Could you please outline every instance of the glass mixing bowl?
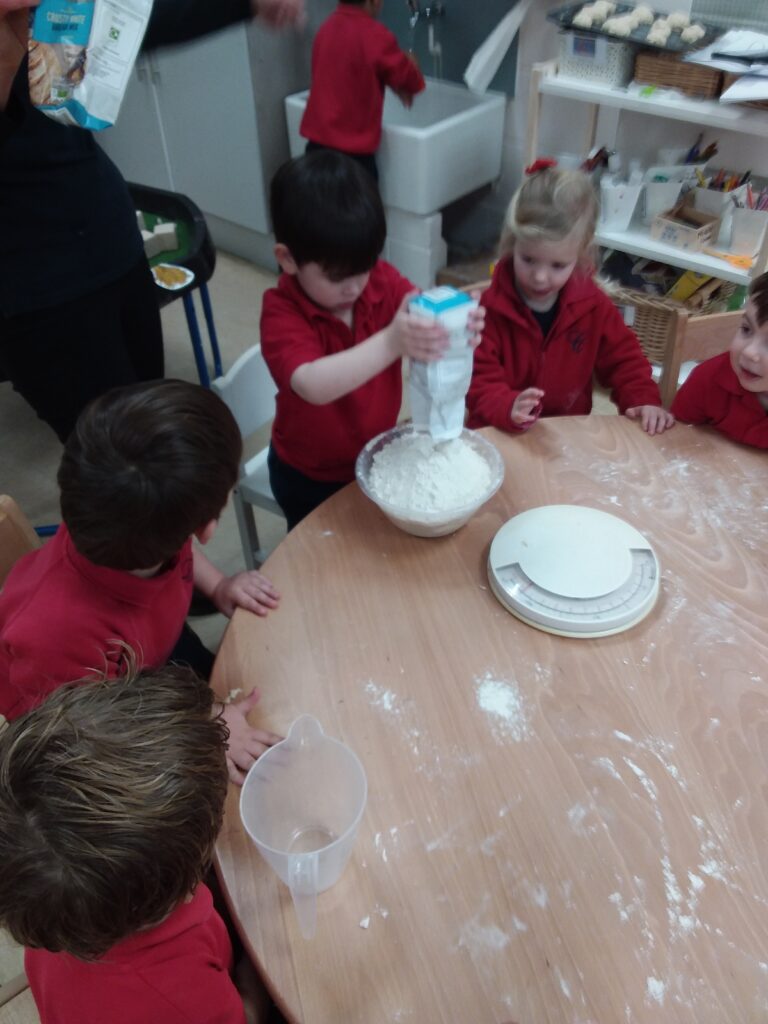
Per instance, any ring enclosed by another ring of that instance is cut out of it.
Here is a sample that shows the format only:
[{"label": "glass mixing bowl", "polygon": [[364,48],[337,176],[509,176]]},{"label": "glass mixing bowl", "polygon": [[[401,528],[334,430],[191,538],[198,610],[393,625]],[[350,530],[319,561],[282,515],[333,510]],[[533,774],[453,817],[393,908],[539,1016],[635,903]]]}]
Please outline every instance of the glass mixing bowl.
[{"label": "glass mixing bowl", "polygon": [[370,484],[371,469],[374,457],[384,448],[397,438],[410,434],[425,433],[417,430],[410,424],[403,424],[383,433],[369,441],[359,454],[355,468],[357,482],[365,495],[378,506],[391,522],[407,533],[424,537],[440,537],[456,531],[468,521],[482,505],[492,497],[500,487],[504,476],[504,465],[502,457],[496,447],[477,432],[465,428],[460,435],[488,463],[490,470],[489,484],[469,502],[450,509],[434,513],[398,507],[388,503],[372,491]]}]

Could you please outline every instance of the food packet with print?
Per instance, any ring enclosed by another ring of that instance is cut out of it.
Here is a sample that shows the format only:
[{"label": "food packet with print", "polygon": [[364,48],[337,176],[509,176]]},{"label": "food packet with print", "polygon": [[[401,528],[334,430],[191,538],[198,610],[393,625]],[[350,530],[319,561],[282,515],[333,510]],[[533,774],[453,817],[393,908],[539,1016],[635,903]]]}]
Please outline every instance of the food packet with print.
[{"label": "food packet with print", "polygon": [[61,123],[99,131],[114,124],[143,38],[152,8],[152,0],[43,0],[30,14],[28,77],[31,103],[46,115]]},{"label": "food packet with print", "polygon": [[424,317],[439,321],[449,332],[449,346],[442,358],[430,363],[412,361],[410,368],[410,400],[412,419],[415,427],[428,430],[435,443],[457,438],[463,429],[465,409],[465,398],[471,379],[473,360],[468,319],[470,312],[478,306],[477,300],[449,286],[439,286],[422,293],[409,303],[410,311]]}]

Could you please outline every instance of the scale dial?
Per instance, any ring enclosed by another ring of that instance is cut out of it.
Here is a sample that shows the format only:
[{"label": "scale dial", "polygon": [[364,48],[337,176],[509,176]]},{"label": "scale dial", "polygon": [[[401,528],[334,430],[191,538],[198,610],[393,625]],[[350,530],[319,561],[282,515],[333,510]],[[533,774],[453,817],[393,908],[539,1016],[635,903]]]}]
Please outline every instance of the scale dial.
[{"label": "scale dial", "polygon": [[511,613],[532,626],[550,632],[573,637],[599,637],[621,632],[642,620],[652,609],[658,596],[660,574],[659,563],[651,546],[642,534],[623,520],[597,509],[570,505],[553,505],[531,509],[509,520],[497,533],[491,545],[488,562],[489,581],[494,594]]}]

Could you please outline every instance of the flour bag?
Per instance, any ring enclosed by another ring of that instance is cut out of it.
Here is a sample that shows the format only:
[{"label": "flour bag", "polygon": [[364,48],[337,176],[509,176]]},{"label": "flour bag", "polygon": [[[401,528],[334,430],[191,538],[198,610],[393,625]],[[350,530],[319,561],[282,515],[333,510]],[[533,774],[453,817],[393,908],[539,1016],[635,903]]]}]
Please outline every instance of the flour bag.
[{"label": "flour bag", "polygon": [[409,311],[424,317],[437,319],[449,332],[449,346],[441,359],[430,363],[412,361],[410,369],[410,400],[412,419],[415,427],[428,430],[434,442],[450,440],[460,436],[464,424],[465,398],[470,383],[473,363],[473,351],[469,345],[470,335],[467,324],[470,311],[477,307],[478,302],[466,294],[448,286],[441,286],[422,293],[409,303]]},{"label": "flour bag", "polygon": [[63,124],[98,130],[114,125],[143,38],[152,7],[152,0],[43,0],[31,14],[29,42],[29,89],[31,102],[46,115]]}]

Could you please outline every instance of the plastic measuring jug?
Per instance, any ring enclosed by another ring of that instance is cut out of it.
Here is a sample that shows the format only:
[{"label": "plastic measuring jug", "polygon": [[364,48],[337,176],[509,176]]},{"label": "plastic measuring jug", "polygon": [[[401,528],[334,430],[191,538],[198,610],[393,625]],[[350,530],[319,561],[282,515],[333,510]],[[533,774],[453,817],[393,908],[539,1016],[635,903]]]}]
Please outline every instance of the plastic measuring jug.
[{"label": "plastic measuring jug", "polygon": [[336,883],[348,861],[367,798],[367,782],[363,766],[353,751],[336,739],[326,736],[319,722],[312,715],[302,715],[293,722],[286,738],[265,752],[249,770],[240,794],[240,814],[244,827],[264,858],[290,890],[302,934],[306,938],[312,938],[316,928],[316,896]]}]

